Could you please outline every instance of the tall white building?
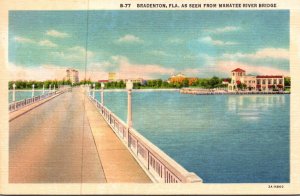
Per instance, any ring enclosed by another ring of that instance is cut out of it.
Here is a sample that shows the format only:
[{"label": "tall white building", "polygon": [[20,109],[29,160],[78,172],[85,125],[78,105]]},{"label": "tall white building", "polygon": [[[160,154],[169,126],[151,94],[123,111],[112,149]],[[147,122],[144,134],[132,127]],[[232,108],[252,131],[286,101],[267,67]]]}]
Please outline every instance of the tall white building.
[{"label": "tall white building", "polygon": [[67,69],[66,72],[66,80],[69,80],[73,83],[71,84],[77,83],[79,82],[79,78],[78,71],[74,69]]}]

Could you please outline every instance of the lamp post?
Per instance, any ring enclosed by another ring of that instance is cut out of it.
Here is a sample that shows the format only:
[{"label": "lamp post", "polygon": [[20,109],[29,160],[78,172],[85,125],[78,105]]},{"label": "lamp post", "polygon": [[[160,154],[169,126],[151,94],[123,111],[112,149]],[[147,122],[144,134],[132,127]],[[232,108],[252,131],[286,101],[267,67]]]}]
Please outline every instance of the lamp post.
[{"label": "lamp post", "polygon": [[34,89],[35,85],[33,83],[32,85],[32,97],[34,97]]},{"label": "lamp post", "polygon": [[91,84],[88,84],[88,93],[90,97],[91,93],[91,89],[89,88],[91,88]]},{"label": "lamp post", "polygon": [[15,90],[16,84],[14,82],[13,87],[13,92],[12,97],[12,101],[15,102]]},{"label": "lamp post", "polygon": [[104,105],[104,86],[105,86],[103,82],[101,84],[101,104]]},{"label": "lamp post", "polygon": [[42,90],[44,96],[45,92],[45,85],[43,83],[43,92]]},{"label": "lamp post", "polygon": [[51,83],[49,86],[49,90],[51,93]]},{"label": "lamp post", "polygon": [[93,99],[95,99],[95,83],[93,83]]},{"label": "lamp post", "polygon": [[55,92],[55,85],[54,83],[53,91]]},{"label": "lamp post", "polygon": [[127,124],[128,128],[131,128],[132,126],[132,99],[131,101],[132,97],[132,92],[133,84],[131,80],[128,80],[126,83],[126,87],[128,94],[128,107],[127,111],[128,109],[127,120]]}]

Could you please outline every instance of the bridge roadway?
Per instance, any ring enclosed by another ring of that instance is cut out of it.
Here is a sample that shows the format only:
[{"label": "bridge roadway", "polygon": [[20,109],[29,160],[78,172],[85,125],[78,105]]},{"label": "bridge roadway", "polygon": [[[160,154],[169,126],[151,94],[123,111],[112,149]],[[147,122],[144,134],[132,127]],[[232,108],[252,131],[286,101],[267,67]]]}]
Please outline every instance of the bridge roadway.
[{"label": "bridge roadway", "polygon": [[83,94],[79,88],[73,88],[73,92],[67,92],[52,99],[30,110],[30,105],[27,112],[11,120],[9,124],[10,128],[9,135],[9,183],[78,183],[133,182],[140,183],[151,182],[149,178],[143,170],[107,124],[90,100]]}]

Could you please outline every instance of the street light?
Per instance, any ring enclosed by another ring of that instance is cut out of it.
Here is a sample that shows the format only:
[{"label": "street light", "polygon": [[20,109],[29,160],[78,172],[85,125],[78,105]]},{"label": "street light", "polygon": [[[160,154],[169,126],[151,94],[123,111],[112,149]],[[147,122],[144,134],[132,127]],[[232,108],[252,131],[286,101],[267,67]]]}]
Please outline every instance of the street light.
[{"label": "street light", "polygon": [[102,81],[101,86],[101,102],[103,106],[104,103],[104,89],[105,85]]},{"label": "street light", "polygon": [[15,102],[15,92],[16,84],[14,82],[13,87],[13,94],[12,101]]},{"label": "street light", "polygon": [[34,97],[34,89],[35,85],[33,83],[32,85],[32,97]]},{"label": "street light", "polygon": [[49,90],[51,93],[51,83],[49,86]]},{"label": "street light", "polygon": [[90,90],[91,86],[91,84],[88,84],[88,93],[90,97],[91,93],[90,91],[92,90]]},{"label": "street light", "polygon": [[54,86],[53,90],[55,93],[55,83]]},{"label": "street light", "polygon": [[95,83],[93,83],[93,99],[95,99]]},{"label": "street light", "polygon": [[45,85],[43,83],[43,96],[45,93]]},{"label": "street light", "polygon": [[128,109],[127,120],[127,124],[128,128],[131,128],[133,123],[132,122],[132,99],[131,101],[132,96],[132,92],[133,84],[131,80],[128,80],[126,83],[126,87],[128,94],[128,107],[127,111]]}]

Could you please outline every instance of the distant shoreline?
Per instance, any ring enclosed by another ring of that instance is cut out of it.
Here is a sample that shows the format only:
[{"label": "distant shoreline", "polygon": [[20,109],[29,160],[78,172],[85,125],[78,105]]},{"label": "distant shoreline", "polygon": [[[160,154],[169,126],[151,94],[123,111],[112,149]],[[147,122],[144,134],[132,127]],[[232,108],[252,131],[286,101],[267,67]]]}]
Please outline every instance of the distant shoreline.
[{"label": "distant shoreline", "polygon": [[[180,89],[133,89],[134,92],[145,92],[162,91],[178,91],[179,93]],[[104,89],[105,92],[125,92],[128,90],[124,89]],[[17,89],[14,91],[19,92],[17,91],[24,92],[32,92],[32,89]],[[41,89],[35,89],[34,91],[36,92],[37,91],[44,91]],[[99,92],[102,90],[100,89],[96,89],[95,92]],[[51,91],[49,89],[45,89],[45,93],[47,91]],[[9,92],[11,92],[14,90],[9,90]],[[93,90],[94,89],[91,89],[91,93]],[[52,88],[51,90],[53,90]],[[57,88],[56,90],[58,90]]]},{"label": "distant shoreline", "polygon": [[201,89],[197,89],[185,88],[178,91],[182,94],[200,95],[264,95],[281,94],[290,94],[290,92],[288,91],[233,91],[217,90]]},{"label": "distant shoreline", "polygon": [[[180,89],[133,89],[134,92],[146,92],[161,91],[178,91],[179,93]],[[124,89],[104,89],[104,92],[125,92],[128,90]],[[96,89],[95,92],[101,92],[101,90],[100,89]],[[93,90],[94,89],[91,89],[91,93]]]}]

